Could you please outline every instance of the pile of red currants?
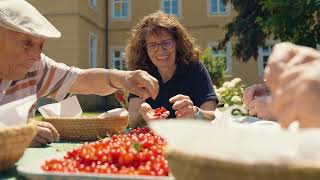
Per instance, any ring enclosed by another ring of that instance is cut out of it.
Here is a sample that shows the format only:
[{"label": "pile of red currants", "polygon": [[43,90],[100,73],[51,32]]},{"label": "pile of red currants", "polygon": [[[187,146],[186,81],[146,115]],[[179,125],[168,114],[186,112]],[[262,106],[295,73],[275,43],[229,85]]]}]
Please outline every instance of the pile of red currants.
[{"label": "pile of red currants", "polygon": [[166,142],[162,138],[158,136],[147,127],[130,130],[130,132],[125,134],[115,135],[110,138],[106,138],[99,141],[84,144],[80,147],[74,149],[66,153],[63,159],[54,159],[46,161],[42,166],[43,171],[66,172],[82,172],[97,173],[116,174],[139,175],[168,176],[169,172],[168,163],[164,156],[164,149]]}]

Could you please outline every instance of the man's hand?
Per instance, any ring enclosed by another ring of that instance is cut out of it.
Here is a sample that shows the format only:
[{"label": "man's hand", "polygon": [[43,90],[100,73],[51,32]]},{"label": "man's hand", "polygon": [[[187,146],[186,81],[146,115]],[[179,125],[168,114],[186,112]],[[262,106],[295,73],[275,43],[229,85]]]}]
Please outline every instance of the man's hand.
[{"label": "man's hand", "polygon": [[320,88],[320,57],[318,61],[310,62],[310,63],[294,67],[288,68],[278,79],[281,86],[278,86],[274,92],[272,92],[273,100],[272,99],[271,109],[283,127],[288,127],[290,123],[298,119],[300,123],[300,127],[320,127],[320,113],[319,109],[320,103],[320,94],[319,96]]},{"label": "man's hand", "polygon": [[274,117],[271,113],[268,106],[270,99],[271,98],[266,86],[265,86],[261,84],[256,84],[245,89],[243,97],[243,101],[246,106],[249,110],[249,115],[254,116],[256,116],[263,119],[270,120],[275,118],[272,117]]},{"label": "man's hand", "polygon": [[267,120],[273,120],[274,118],[274,117],[269,109],[270,97],[271,99],[271,97],[267,95],[265,96],[258,96],[256,97],[250,102],[249,107],[249,115],[254,116],[258,116],[256,117],[261,118]]},{"label": "man's hand", "polygon": [[140,70],[130,71],[113,70],[98,68],[93,68],[89,69],[81,70],[80,74],[74,83],[68,93],[79,94],[92,94],[104,96],[114,93],[117,89],[121,89],[127,91],[136,95],[144,99],[148,99],[150,97],[154,99],[157,97],[159,90],[159,85],[157,79],[153,77],[145,71]]},{"label": "man's hand", "polygon": [[300,127],[320,127],[319,116],[320,118],[320,112],[318,108],[320,104],[320,99],[319,95],[320,89],[320,52],[312,48],[300,46],[289,43],[281,43],[274,46],[271,54],[269,58],[265,73],[266,83],[270,89],[272,94],[272,100],[270,108],[274,115],[283,127],[286,127],[295,120],[299,120],[300,124]]},{"label": "man's hand", "polygon": [[266,83],[270,89],[271,91],[275,91],[275,89],[282,86],[283,85],[279,80],[280,77],[283,72],[291,68],[292,67],[308,63],[320,59],[320,52],[314,49],[308,47],[300,46],[290,43],[286,42],[284,43],[280,43],[275,45],[273,48],[271,55],[269,56],[268,63],[265,70],[265,75]]},{"label": "man's hand", "polygon": [[257,84],[253,85],[249,87],[244,90],[243,99],[244,104],[248,107],[250,107],[251,101],[255,99],[255,97],[268,96],[269,94],[266,86],[265,86],[261,84]]},{"label": "man's hand", "polygon": [[58,132],[54,127],[54,126],[47,122],[35,121],[38,131],[36,136],[34,137],[33,141],[32,141],[30,146],[33,147],[37,147],[55,142],[58,142],[60,137]]},{"label": "man's hand", "polygon": [[156,99],[157,96],[159,91],[159,85],[157,79],[153,77],[145,71],[140,70],[130,71],[109,70],[110,80],[111,86],[118,88],[123,89],[136,95],[140,97],[145,100],[151,97],[151,98]]}]

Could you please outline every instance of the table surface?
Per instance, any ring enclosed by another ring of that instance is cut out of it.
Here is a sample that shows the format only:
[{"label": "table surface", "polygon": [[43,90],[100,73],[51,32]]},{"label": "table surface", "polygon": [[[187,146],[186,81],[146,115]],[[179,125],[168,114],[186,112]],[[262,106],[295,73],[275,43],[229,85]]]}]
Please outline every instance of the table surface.
[{"label": "table surface", "polygon": [[24,154],[20,160],[16,163],[15,167],[13,167],[5,171],[0,173],[0,179],[16,180],[17,179],[24,179],[23,177],[19,176],[18,171],[17,173],[16,167],[25,163],[29,163],[36,159],[47,157],[49,153],[50,154],[62,151],[67,151],[74,148],[75,147],[80,145],[80,143],[60,142],[62,143],[53,143],[44,147],[34,148],[28,148],[24,153]]}]

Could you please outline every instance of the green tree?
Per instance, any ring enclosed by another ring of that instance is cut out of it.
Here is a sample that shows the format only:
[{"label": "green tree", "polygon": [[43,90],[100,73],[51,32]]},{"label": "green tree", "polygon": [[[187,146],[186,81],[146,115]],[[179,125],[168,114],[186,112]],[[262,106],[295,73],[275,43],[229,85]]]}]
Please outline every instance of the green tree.
[{"label": "green tree", "polygon": [[214,57],[210,48],[206,48],[200,56],[200,61],[204,64],[208,71],[211,78],[213,84],[218,87],[221,87],[226,77],[226,70],[225,72],[226,67],[224,58],[222,58]]},{"label": "green tree", "polygon": [[266,39],[279,39],[282,41],[289,41],[301,45],[312,47],[316,47],[317,44],[320,44],[320,0],[225,0],[231,2],[238,14],[233,21],[226,25],[227,32],[224,39],[220,44],[222,48],[232,37],[236,40],[234,48],[234,55],[242,61],[247,61],[252,57],[257,58],[258,54],[258,47],[264,45]]}]

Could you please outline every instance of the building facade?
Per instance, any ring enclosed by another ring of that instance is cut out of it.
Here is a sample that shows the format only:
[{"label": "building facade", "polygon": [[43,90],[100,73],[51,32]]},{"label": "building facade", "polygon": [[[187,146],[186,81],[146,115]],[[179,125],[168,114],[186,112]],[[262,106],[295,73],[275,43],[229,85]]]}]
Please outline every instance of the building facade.
[{"label": "building facade", "polygon": [[[65,1],[61,0],[27,0],[32,4],[60,30],[62,34],[62,38],[55,40],[47,40],[43,51],[50,57],[59,62],[63,62],[70,66],[76,66],[82,68],[88,68],[93,67],[125,69],[124,58],[124,50],[126,46],[129,32],[134,25],[143,17],[158,10],[177,16],[180,21],[190,32],[202,50],[208,47],[215,49],[219,41],[224,38],[225,29],[225,25],[232,20],[236,14],[230,4],[224,4],[222,0],[113,0],[69,0]],[[268,42],[267,46],[259,48],[259,56],[257,60],[251,60],[246,63],[242,63],[232,56],[232,42],[229,42],[224,49],[212,51],[215,56],[224,57],[227,67],[227,73],[232,77],[238,77],[242,78],[245,84],[249,85],[262,82],[264,66],[271,51],[271,47],[276,42]],[[107,97],[89,96],[80,96],[79,98],[85,109],[107,109],[116,105],[112,96]]]}]

